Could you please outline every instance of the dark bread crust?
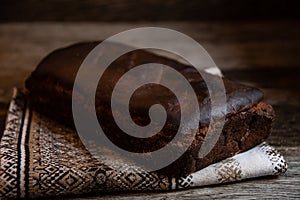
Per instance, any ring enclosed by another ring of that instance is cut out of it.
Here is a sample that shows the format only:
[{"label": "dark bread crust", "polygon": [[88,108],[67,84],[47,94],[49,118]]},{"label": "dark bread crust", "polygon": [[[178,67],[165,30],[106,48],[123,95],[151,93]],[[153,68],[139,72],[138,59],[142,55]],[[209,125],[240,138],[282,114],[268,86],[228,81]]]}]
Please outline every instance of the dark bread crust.
[{"label": "dark bread crust", "polygon": [[[180,158],[170,165],[160,170],[161,173],[172,176],[183,176],[238,153],[249,149],[264,141],[269,135],[274,117],[274,112],[271,106],[261,101],[263,97],[263,93],[260,90],[223,79],[227,95],[227,105],[226,122],[220,137],[217,143],[210,153],[204,158],[200,159],[198,153],[206,134],[210,115],[210,104],[208,92],[205,83],[199,74],[191,67],[177,62],[171,59],[155,55],[145,51],[135,51],[120,57],[114,62],[111,69],[107,71],[106,75],[103,80],[100,80],[96,96],[96,111],[98,116],[103,122],[108,132],[117,133],[116,126],[110,121],[105,121],[111,114],[108,108],[110,100],[109,90],[122,74],[134,67],[149,62],[158,62],[173,67],[187,78],[193,87],[197,95],[202,117],[199,123],[199,128],[197,136],[190,147]],[[26,87],[28,91],[29,102],[34,109],[74,128],[74,124],[72,114],[72,94],[73,84],[79,67],[85,57],[99,42],[92,43],[84,43],[73,45],[69,47],[55,51],[48,56],[39,64],[37,68],[26,81]],[[145,102],[150,104],[155,100],[162,104],[172,102],[170,110],[174,111],[170,114],[173,120],[167,121],[167,125],[158,136],[168,136],[160,140],[158,145],[162,146],[166,144],[171,134],[173,125],[178,117],[180,117],[177,102],[160,88],[150,86],[137,93],[137,103],[132,103],[132,108],[138,115],[132,117],[137,123],[143,123],[149,118],[144,114],[149,108],[138,102]],[[83,105],[88,109],[93,110],[85,101],[85,96],[79,92],[78,104]],[[135,150],[144,151],[140,149],[148,144],[134,143]],[[148,97],[151,92],[162,94],[163,98],[155,97]],[[122,140],[124,146],[132,146],[132,142]],[[105,118],[101,118],[100,112],[105,116]],[[99,88],[105,85],[104,90]],[[121,140],[117,136],[115,140]],[[107,82],[111,84],[103,84]]]}]

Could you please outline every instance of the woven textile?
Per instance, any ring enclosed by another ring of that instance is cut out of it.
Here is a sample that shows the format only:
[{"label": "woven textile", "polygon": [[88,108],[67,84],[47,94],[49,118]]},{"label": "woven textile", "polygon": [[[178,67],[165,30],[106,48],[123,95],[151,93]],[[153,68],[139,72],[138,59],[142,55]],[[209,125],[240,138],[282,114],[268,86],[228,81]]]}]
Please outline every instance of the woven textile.
[{"label": "woven textile", "polygon": [[10,105],[6,123],[6,127],[0,145],[0,195],[1,199],[27,197],[25,198],[90,193],[124,191],[157,191],[183,189],[193,187],[236,181],[261,176],[282,174],[287,170],[287,165],[284,159],[276,149],[264,143],[245,152],[211,165],[186,177],[178,178],[167,177],[153,172],[149,172],[140,167],[129,162],[120,156],[114,154],[108,150],[103,152],[107,155],[112,155],[96,159],[85,149],[78,136],[75,132],[31,110],[27,105],[25,96],[22,93],[15,90],[13,99]]}]

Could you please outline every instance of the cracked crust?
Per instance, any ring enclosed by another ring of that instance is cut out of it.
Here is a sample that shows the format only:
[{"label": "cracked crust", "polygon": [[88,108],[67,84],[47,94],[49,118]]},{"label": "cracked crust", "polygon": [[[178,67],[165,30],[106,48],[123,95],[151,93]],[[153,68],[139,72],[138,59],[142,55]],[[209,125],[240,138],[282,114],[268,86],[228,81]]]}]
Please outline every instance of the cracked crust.
[{"label": "cracked crust", "polygon": [[193,144],[187,152],[170,166],[167,167],[161,170],[162,173],[170,175],[178,174],[185,175],[203,168],[213,163],[215,163],[239,153],[250,149],[266,140],[270,133],[275,114],[272,107],[264,102],[259,102],[259,103],[246,110],[245,110],[234,115],[227,116],[223,130],[216,144],[209,154],[203,158],[199,158],[198,155],[199,150],[205,135],[207,131],[207,127],[200,129],[199,130],[197,137]]}]

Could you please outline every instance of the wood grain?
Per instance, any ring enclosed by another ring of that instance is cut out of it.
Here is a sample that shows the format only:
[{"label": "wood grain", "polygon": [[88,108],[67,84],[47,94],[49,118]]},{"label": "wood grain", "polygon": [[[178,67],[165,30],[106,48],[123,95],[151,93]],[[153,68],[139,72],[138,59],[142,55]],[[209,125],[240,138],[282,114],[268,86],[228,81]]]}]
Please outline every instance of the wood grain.
[{"label": "wood grain", "polygon": [[[22,87],[24,80],[36,66],[40,60],[53,50],[76,42],[85,41],[91,41],[104,39],[112,35],[128,29],[147,26],[156,26],[170,28],[180,31],[196,39],[209,53],[222,70],[233,69],[266,67],[270,68],[287,67],[300,67],[300,59],[298,59],[300,52],[300,21],[267,21],[265,22],[243,22],[225,23],[217,22],[211,23],[169,22],[165,23],[161,22],[157,23],[22,23],[0,24],[0,63],[1,75],[0,80],[8,79],[11,81],[1,81],[0,88],[0,100],[4,101],[8,101],[10,97],[10,93],[5,89],[15,86]],[[187,47],[188,53],[194,56],[197,56],[196,52],[190,52]],[[176,41],[168,41],[171,43]]]},{"label": "wood grain", "polygon": [[[300,79],[298,78],[300,70],[300,59],[298,59],[300,51],[300,23],[296,21],[273,21],[269,22],[225,23],[179,23],[175,22],[161,23],[118,23],[114,24],[102,23],[83,23],[79,24],[71,23],[48,23],[0,24],[0,133],[3,128],[7,107],[11,96],[12,86],[22,87],[25,79],[45,55],[57,48],[76,42],[82,41],[103,39],[120,31],[131,28],[152,25],[172,28],[192,36],[204,46],[224,72],[226,77],[260,88],[265,92],[265,100],[273,105],[277,115],[272,134],[267,141],[280,150],[287,160],[289,168],[285,176],[273,177],[266,177],[245,181],[238,183],[196,188],[182,191],[157,193],[104,194],[79,197],[78,199],[201,199],[223,198],[234,199],[272,198],[293,199],[300,199],[300,95],[299,91]],[[73,199],[73,197],[66,197],[62,199]]]},{"label": "wood grain", "polygon": [[155,21],[178,20],[231,20],[287,18],[300,17],[299,9],[300,3],[296,0],[266,0],[262,1],[258,0],[217,0],[219,1],[203,0],[199,1],[195,0],[167,0],[163,1],[159,0],[142,0],[138,1],[130,0],[87,0],[83,1],[79,0],[24,0],[20,1],[2,0],[0,10],[0,21],[9,22],[13,22],[20,21],[24,22],[29,21],[103,21]]}]

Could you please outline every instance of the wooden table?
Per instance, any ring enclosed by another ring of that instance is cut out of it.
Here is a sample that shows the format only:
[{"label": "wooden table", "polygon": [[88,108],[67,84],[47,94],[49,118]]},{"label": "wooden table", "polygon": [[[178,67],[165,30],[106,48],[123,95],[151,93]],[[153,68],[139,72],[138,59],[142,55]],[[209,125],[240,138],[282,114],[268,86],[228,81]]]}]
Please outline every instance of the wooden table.
[{"label": "wooden table", "polygon": [[281,151],[288,163],[289,168],[285,176],[275,177],[266,177],[249,180],[237,183],[191,189],[183,191],[159,193],[140,193],[120,194],[84,197],[79,198],[90,199],[180,199],[243,198],[300,198],[300,92],[300,58],[300,21],[266,21],[264,22],[216,22],[212,23],[190,22],[122,23],[17,23],[0,24],[0,131],[2,135],[6,112],[11,95],[12,88],[16,86],[22,88],[25,79],[45,55],[54,49],[80,41],[97,40],[104,39],[114,34],[127,29],[145,26],[152,26],[167,27],[180,31],[193,37],[203,45],[213,58],[218,66],[222,69],[226,77],[261,88],[265,93],[265,100],[274,106],[277,115],[272,134],[267,141]]}]

